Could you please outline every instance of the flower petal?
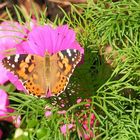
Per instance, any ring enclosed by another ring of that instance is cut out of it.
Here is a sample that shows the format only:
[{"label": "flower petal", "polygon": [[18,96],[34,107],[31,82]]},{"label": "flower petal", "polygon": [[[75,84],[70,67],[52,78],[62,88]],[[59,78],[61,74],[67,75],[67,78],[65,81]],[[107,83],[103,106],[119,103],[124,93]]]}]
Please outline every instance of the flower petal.
[{"label": "flower petal", "polygon": [[7,110],[6,106],[8,106],[9,105],[8,96],[5,91],[4,92],[1,88],[0,91],[0,116],[4,113],[2,112]]},{"label": "flower petal", "polygon": [[7,72],[7,77],[8,75],[9,79],[11,82],[12,83],[15,85],[18,90],[26,91],[25,90],[25,89],[22,84],[20,80],[19,80],[17,76],[16,76],[12,73],[11,72]]},{"label": "flower petal", "polygon": [[75,36],[75,32],[71,29],[69,29],[67,25],[61,26],[58,27],[54,29],[53,27],[46,25],[45,26],[41,26],[35,27],[34,28],[29,34],[28,37],[28,41],[26,41],[24,42],[22,48],[23,46],[24,50],[31,54],[37,54],[41,56],[44,56],[46,51],[50,53],[51,54],[57,53],[59,51],[67,49],[75,49],[79,50],[82,54],[84,53],[84,49],[82,48],[81,47],[76,40]]},{"label": "flower petal", "polygon": [[[26,31],[25,27],[21,26],[19,23],[15,22],[4,22],[0,24],[0,59],[4,58],[7,54],[15,53],[16,49],[15,51],[16,45],[20,43],[24,37]],[[7,73],[6,71],[3,67],[0,61],[0,84],[4,84],[7,80],[8,82],[9,76],[8,78]],[[20,51],[21,53],[21,50]]]},{"label": "flower petal", "polygon": [[[1,58],[5,57],[5,56],[7,52],[5,51],[11,49],[10,51],[13,52],[14,52],[16,48],[15,49],[15,45],[19,44],[25,36],[25,35],[27,31],[27,29],[23,26],[16,22],[4,22],[0,24],[0,53],[1,51],[0,55],[0,59],[3,59]],[[14,49],[12,50],[11,47],[12,48]]]},{"label": "flower petal", "polygon": [[9,78],[8,78],[6,69],[2,66],[1,61],[0,63],[0,85],[4,84],[7,80],[8,81]]},{"label": "flower petal", "polygon": [[16,126],[14,127],[19,127],[20,125],[20,116],[16,117],[17,116],[10,116],[9,113],[13,113],[15,111],[7,106],[9,106],[8,94],[7,96],[6,92],[0,89],[0,101],[1,99],[0,106],[0,122],[2,120],[10,122],[14,124]]},{"label": "flower petal", "polygon": [[52,115],[52,112],[50,111],[46,111],[45,114],[46,117],[48,117]]},{"label": "flower petal", "polygon": [[69,130],[73,128],[74,125],[72,124],[66,124],[62,126],[61,127],[60,129],[62,134],[66,135],[67,129]]}]

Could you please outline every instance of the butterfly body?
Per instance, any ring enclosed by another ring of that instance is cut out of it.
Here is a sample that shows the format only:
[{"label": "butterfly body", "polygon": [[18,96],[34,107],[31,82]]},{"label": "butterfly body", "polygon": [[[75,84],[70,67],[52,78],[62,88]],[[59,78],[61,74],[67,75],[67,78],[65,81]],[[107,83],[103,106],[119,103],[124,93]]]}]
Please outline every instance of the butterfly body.
[{"label": "butterfly body", "polygon": [[36,96],[43,97],[45,97],[49,90],[53,95],[58,95],[64,91],[69,81],[69,79],[76,65],[80,62],[81,58],[81,55],[79,51],[74,49],[68,49],[59,52],[52,55],[46,53],[44,57],[38,56],[40,55],[22,54],[18,54],[7,57],[2,60],[4,67],[14,73],[21,81],[23,85],[27,91],[27,93],[32,94]]}]

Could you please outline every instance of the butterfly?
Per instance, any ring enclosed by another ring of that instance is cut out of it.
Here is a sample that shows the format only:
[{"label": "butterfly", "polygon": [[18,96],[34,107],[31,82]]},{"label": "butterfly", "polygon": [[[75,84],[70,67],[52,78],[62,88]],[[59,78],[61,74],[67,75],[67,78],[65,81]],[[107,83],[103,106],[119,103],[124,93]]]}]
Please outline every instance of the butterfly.
[{"label": "butterfly", "polygon": [[35,96],[41,97],[45,97],[47,92],[50,91],[52,95],[57,95],[57,96],[65,90],[71,76],[76,66],[81,60],[82,57],[80,52],[78,50],[74,49],[66,49],[52,55],[48,53],[46,53],[44,57],[38,56],[40,55],[24,54],[18,54],[9,56],[4,58],[2,61],[3,66],[8,70],[18,77],[18,78],[22,83],[28,94],[31,94]]}]

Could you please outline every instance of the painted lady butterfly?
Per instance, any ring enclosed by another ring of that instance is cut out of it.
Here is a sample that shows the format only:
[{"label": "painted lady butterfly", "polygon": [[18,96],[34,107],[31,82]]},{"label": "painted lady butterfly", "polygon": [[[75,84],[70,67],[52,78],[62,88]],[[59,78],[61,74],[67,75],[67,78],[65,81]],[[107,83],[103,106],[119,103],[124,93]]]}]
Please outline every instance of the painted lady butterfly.
[{"label": "painted lady butterfly", "polygon": [[47,52],[45,56],[46,57],[37,56],[39,55],[22,54],[18,54],[9,56],[3,59],[2,62],[5,68],[9,70],[18,76],[18,77],[27,91],[27,93],[32,94],[39,97],[46,97],[46,93],[51,90],[52,95],[58,95],[64,91],[69,81],[69,79],[74,70],[76,66],[80,61],[81,59],[81,55],[79,51],[75,49],[66,49],[50,56]]}]

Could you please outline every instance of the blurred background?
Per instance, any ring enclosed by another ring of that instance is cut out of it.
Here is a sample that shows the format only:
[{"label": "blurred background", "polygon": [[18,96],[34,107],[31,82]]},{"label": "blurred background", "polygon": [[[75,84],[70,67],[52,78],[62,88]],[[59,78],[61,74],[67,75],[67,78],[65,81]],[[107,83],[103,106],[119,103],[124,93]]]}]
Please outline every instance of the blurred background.
[{"label": "blurred background", "polygon": [[[21,10],[23,10],[26,15],[26,16],[30,16],[29,15],[33,17],[35,13],[34,12],[37,12],[38,14],[39,15],[41,11],[44,11],[47,7],[47,9],[45,13],[48,19],[50,19],[52,22],[55,19],[56,15],[61,18],[62,16],[63,18],[63,13],[60,9],[59,7],[62,7],[65,11],[65,12],[69,13],[71,10],[71,9],[70,5],[73,4],[81,3],[86,3],[86,0],[55,0],[0,0],[0,18],[4,19],[8,19],[9,18],[7,13],[6,11],[6,7],[9,10],[13,18],[14,16],[16,21],[16,16],[15,11],[13,7],[13,5],[15,5],[19,6]],[[35,8],[35,11],[34,10]]]}]

